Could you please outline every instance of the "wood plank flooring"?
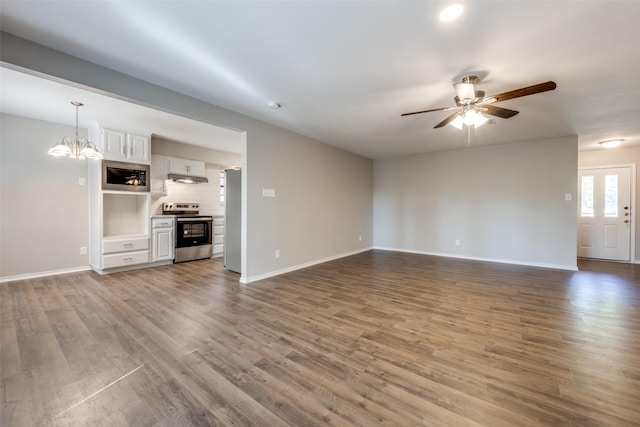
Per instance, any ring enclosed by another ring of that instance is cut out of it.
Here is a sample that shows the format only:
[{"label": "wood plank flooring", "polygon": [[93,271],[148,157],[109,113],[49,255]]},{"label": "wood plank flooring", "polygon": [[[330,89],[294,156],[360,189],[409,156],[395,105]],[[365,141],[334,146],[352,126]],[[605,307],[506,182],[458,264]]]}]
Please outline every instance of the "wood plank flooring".
[{"label": "wood plank flooring", "polygon": [[640,266],[583,261],[577,273],[380,251],[371,251],[248,285],[239,284],[237,275],[224,270],[220,258],[102,276],[87,272],[0,284],[0,327],[1,426],[27,426],[593,426],[640,426]]}]

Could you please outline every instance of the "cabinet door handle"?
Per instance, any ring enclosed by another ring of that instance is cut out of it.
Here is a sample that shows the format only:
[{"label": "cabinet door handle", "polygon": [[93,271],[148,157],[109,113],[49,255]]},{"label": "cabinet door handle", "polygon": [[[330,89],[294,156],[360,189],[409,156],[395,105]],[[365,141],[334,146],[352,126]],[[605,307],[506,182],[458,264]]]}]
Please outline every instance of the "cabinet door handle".
[{"label": "cabinet door handle", "polygon": [[133,258],[131,257],[126,257],[128,258],[123,258],[123,262],[129,262],[133,261]]},{"label": "cabinet door handle", "polygon": [[133,243],[129,243],[131,242],[127,243],[123,243],[123,246],[126,247],[133,247]]}]

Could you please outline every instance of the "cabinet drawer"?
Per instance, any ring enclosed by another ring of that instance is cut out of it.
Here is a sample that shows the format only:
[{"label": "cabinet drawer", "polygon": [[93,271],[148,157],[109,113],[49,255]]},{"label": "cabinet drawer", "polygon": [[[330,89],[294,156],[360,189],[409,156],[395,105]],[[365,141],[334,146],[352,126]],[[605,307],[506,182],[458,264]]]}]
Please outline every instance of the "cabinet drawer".
[{"label": "cabinet drawer", "polygon": [[149,237],[134,237],[136,238],[122,239],[117,239],[103,240],[103,254],[123,252],[127,252],[145,250],[149,249]]},{"label": "cabinet drawer", "polygon": [[152,228],[162,228],[173,227],[174,225],[174,219],[172,218],[153,218],[152,221]]},{"label": "cabinet drawer", "polygon": [[103,269],[113,268],[145,263],[149,262],[149,250],[144,251],[125,253],[106,255],[105,254],[102,258]]},{"label": "cabinet drawer", "polygon": [[214,235],[213,238],[213,244],[222,244],[224,241],[224,235]]}]

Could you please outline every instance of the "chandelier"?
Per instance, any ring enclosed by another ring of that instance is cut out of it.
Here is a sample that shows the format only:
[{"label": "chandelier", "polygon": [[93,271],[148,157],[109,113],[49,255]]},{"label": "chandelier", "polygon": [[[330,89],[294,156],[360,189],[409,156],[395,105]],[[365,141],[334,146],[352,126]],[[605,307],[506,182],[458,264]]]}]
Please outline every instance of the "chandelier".
[{"label": "chandelier", "polygon": [[87,158],[97,160],[103,159],[103,155],[98,151],[95,145],[87,140],[80,140],[78,134],[78,108],[85,105],[78,101],[74,101],[70,103],[76,107],[76,116],[75,139],[64,137],[57,141],[55,146],[48,150],[48,154],[55,157],[70,157],[70,158],[82,160]]}]

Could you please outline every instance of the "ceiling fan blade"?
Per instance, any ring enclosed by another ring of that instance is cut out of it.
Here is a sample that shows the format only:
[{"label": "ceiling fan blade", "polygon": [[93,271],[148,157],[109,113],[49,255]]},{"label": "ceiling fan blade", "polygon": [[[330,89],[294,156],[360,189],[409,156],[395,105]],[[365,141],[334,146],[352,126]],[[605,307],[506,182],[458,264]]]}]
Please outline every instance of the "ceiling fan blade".
[{"label": "ceiling fan blade", "polygon": [[458,116],[459,112],[457,112],[452,114],[439,123],[435,126],[434,125],[434,129],[446,126],[448,124],[451,122]]},{"label": "ceiling fan blade", "polygon": [[548,81],[543,83],[542,83],[518,89],[491,96],[489,100],[494,100],[490,103],[500,102],[515,98],[531,95],[556,89],[556,83],[552,81]]},{"label": "ceiling fan blade", "polygon": [[520,112],[514,110],[498,107],[490,105],[485,105],[479,108],[483,113],[494,116],[502,118],[507,119],[514,116]]},{"label": "ceiling fan blade", "polygon": [[456,107],[445,107],[420,111],[419,111],[408,113],[401,114],[401,117],[418,114],[441,111],[446,111],[454,109],[458,109],[457,105]]}]

